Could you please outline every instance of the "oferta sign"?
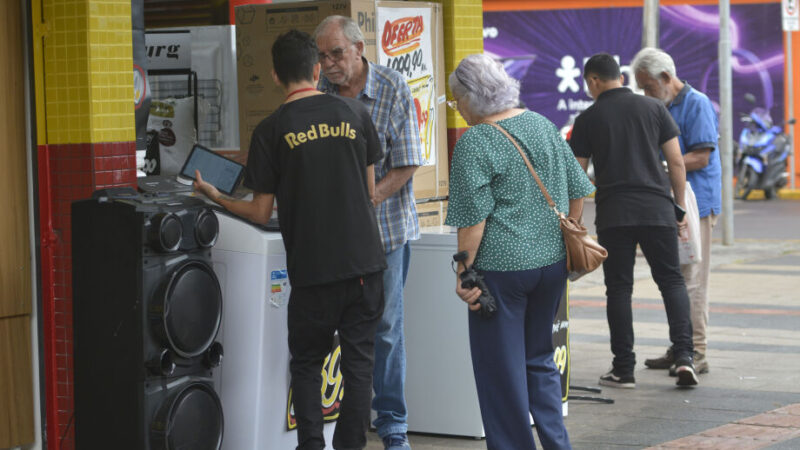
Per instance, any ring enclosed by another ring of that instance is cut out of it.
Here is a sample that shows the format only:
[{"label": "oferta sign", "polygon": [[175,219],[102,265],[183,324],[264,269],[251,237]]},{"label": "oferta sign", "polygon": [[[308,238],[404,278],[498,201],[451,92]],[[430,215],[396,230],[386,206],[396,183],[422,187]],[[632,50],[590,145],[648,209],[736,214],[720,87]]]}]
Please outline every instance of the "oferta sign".
[{"label": "oferta sign", "polygon": [[425,165],[434,165],[436,161],[435,135],[436,125],[436,90],[433,69],[433,55],[432,12],[430,8],[384,7],[379,5],[377,9],[377,20],[378,26],[376,35],[381,43],[377,46],[378,60],[379,64],[395,69],[405,77],[411,91],[417,115],[421,144]]}]

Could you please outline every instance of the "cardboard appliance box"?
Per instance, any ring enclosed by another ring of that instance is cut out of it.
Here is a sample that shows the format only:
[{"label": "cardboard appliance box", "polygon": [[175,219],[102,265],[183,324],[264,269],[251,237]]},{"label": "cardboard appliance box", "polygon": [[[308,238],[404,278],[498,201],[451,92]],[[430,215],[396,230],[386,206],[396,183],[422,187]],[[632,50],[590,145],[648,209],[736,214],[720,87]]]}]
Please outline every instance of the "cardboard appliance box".
[{"label": "cardboard appliance box", "polygon": [[447,208],[447,200],[443,201],[429,201],[417,203],[416,206],[420,228],[438,227],[443,226],[446,218]]},{"label": "cardboard appliance box", "polygon": [[297,29],[312,34],[320,22],[330,15],[341,15],[351,17],[357,22],[366,40],[365,57],[372,62],[376,60],[375,35],[375,2],[366,0],[335,0],[331,1],[313,1],[239,6],[235,8],[239,118],[240,152],[248,153],[252,132],[259,123],[275,111],[285,100],[284,93],[272,80],[272,68],[271,47],[277,37],[291,29]]},{"label": "cardboard appliance box", "polygon": [[[333,0],[237,6],[236,11],[237,76],[238,82],[240,153],[238,160],[244,160],[249,149],[252,132],[261,121],[275,111],[284,102],[284,94],[271,78],[272,67],[271,47],[277,36],[293,28],[312,33],[320,22],[330,15],[342,15],[352,17],[358,24],[366,40],[365,57],[372,62],[378,62],[377,46],[381,45],[381,37],[377,35],[377,26],[376,2],[369,0]],[[431,44],[435,93],[432,103],[437,119],[430,134],[435,152],[435,165],[421,166],[414,175],[413,190],[417,199],[442,198],[448,196],[449,176],[447,144],[443,17],[442,5],[436,3],[388,1],[377,3],[378,8],[405,8],[431,11],[431,24],[424,24],[430,28],[432,40]]]}]

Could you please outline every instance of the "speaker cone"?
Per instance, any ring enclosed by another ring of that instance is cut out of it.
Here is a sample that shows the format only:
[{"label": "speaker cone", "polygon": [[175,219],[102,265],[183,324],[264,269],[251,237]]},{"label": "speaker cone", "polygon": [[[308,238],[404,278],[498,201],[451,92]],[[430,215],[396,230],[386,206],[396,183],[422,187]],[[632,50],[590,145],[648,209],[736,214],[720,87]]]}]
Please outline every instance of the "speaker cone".
[{"label": "speaker cone", "polygon": [[213,368],[217,367],[221,364],[224,354],[224,350],[222,345],[218,342],[214,342],[207,350],[204,357],[204,361],[209,368]]},{"label": "speaker cone", "polygon": [[166,349],[162,349],[160,353],[147,362],[146,366],[149,368],[152,373],[164,376],[169,376],[173,374],[176,368],[175,362],[171,352]]},{"label": "speaker cone", "polygon": [[218,235],[219,225],[218,220],[215,213],[209,209],[203,209],[197,216],[195,223],[195,237],[199,246],[206,248],[212,247],[215,243]]},{"label": "speaker cone", "polygon": [[169,449],[216,450],[220,448],[223,435],[223,416],[221,403],[218,396],[208,384],[195,382],[188,385],[165,400],[155,417],[151,425],[151,438],[152,448],[161,449]]},{"label": "speaker cone", "polygon": [[218,331],[221,322],[222,304],[222,295],[218,279],[209,265],[199,260],[191,260],[180,264],[169,276],[153,306],[150,310],[161,336],[166,340],[172,350],[185,359],[201,355],[212,343]]},{"label": "speaker cone", "polygon": [[171,252],[176,251],[179,247],[182,236],[182,225],[180,220],[175,214],[169,213],[158,213],[151,218],[151,223],[148,235],[149,242],[157,251],[164,252]]}]

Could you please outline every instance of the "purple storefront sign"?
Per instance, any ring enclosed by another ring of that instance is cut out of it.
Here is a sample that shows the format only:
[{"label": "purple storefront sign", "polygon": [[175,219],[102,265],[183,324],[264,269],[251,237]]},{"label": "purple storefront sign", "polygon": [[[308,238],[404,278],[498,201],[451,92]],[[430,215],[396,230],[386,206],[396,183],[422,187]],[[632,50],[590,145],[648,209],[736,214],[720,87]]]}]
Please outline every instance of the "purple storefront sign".
[{"label": "purple storefront sign", "polygon": [[[586,59],[595,53],[606,52],[618,57],[627,85],[633,81],[628,66],[641,45],[642,25],[642,8],[608,8],[601,9],[489,12],[484,13],[484,47],[486,52],[503,61],[509,73],[521,81],[521,98],[528,108],[540,112],[560,127],[591,104],[591,100],[584,90],[582,67]],[[734,136],[738,136],[741,126],[737,118],[740,114],[749,112],[754,107],[743,99],[746,92],[756,95],[757,105],[768,108],[776,122],[784,119],[784,56],[780,17],[780,3],[769,4],[740,4],[731,6],[732,77],[734,108]],[[675,59],[678,76],[705,93],[718,105],[719,97],[718,56],[718,8],[714,6],[683,6],[660,7],[660,46]]]}]

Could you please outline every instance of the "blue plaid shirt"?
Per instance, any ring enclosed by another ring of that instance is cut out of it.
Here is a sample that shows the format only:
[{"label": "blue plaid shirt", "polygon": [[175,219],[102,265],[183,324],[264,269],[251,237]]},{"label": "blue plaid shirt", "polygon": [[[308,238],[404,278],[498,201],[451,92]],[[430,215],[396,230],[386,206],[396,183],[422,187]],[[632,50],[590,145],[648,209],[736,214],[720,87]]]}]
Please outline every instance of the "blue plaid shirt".
[{"label": "blue plaid shirt", "polygon": [[[369,62],[369,67],[365,87],[356,97],[371,111],[371,117],[378,133],[382,147],[384,158],[375,164],[376,183],[383,179],[391,169],[409,166],[421,166],[423,161],[416,111],[409,87],[401,74],[392,69]],[[377,206],[376,213],[385,251],[388,253],[402,246],[409,240],[419,239],[419,229],[411,178],[403,187]],[[338,87],[322,76],[317,87],[320,91],[332,94],[338,94]]]}]

